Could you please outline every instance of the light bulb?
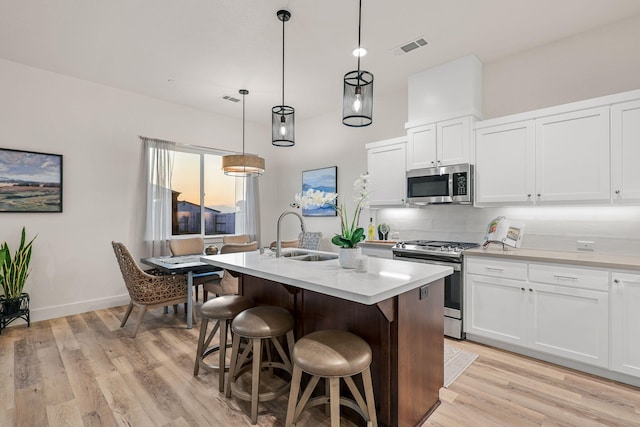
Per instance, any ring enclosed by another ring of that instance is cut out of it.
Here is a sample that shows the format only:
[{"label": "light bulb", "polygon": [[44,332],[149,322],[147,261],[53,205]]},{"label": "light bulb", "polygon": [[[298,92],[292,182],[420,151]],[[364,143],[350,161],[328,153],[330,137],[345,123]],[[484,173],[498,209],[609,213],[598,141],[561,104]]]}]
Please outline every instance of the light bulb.
[{"label": "light bulb", "polygon": [[281,136],[285,136],[286,134],[286,128],[285,123],[286,122],[282,121],[281,122],[279,131]]},{"label": "light bulb", "polygon": [[354,112],[359,113],[361,109],[362,105],[362,96],[360,93],[356,93],[355,95],[355,99],[353,103],[353,108]]}]

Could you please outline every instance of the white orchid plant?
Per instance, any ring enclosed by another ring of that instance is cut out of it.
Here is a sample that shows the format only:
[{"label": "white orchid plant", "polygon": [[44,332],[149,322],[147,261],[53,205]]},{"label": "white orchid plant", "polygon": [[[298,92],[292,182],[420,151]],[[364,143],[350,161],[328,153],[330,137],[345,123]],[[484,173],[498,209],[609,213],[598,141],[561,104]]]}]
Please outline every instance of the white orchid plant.
[{"label": "white orchid plant", "polygon": [[356,205],[352,220],[348,215],[346,206],[342,202],[339,206],[337,203],[338,193],[323,192],[319,190],[309,189],[305,193],[295,195],[295,203],[291,203],[293,207],[301,207],[324,206],[328,205],[335,209],[340,219],[341,225],[341,233],[335,235],[332,239],[332,243],[339,247],[348,248],[353,248],[357,247],[358,243],[365,240],[364,228],[359,227],[359,222],[361,210],[368,207],[368,197],[367,184],[369,175],[366,173],[361,175],[354,181],[354,190],[357,194],[354,198]]}]

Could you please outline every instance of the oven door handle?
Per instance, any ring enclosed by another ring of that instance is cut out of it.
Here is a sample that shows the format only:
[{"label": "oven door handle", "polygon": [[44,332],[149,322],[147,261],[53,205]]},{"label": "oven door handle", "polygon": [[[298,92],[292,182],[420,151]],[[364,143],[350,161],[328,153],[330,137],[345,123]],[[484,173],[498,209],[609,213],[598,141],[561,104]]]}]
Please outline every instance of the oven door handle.
[{"label": "oven door handle", "polygon": [[401,256],[394,255],[394,259],[412,262],[416,262],[430,264],[445,266],[452,267],[454,271],[461,271],[461,264],[459,263],[440,261],[429,259],[416,258]]}]

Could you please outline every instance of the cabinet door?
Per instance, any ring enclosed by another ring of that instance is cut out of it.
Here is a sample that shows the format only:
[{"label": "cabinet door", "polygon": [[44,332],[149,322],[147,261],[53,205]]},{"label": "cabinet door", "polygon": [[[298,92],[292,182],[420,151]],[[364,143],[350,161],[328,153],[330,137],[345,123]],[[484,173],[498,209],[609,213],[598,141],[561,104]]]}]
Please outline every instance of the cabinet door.
[{"label": "cabinet door", "polygon": [[535,135],[536,145],[536,202],[581,201],[606,201],[610,200],[609,157],[609,107],[600,107],[537,119]]},{"label": "cabinet door", "polygon": [[436,136],[437,146],[436,150],[437,158],[436,162],[437,166],[469,163],[469,151],[471,136],[471,116],[460,118],[437,123],[436,128]]},{"label": "cabinet door", "polygon": [[611,146],[612,200],[617,203],[640,200],[640,167],[638,167],[638,159],[640,159],[640,100],[611,106]]},{"label": "cabinet door", "polygon": [[476,159],[475,163],[476,183],[476,203],[503,203],[532,204],[534,200],[535,170],[535,159],[534,120],[480,129],[475,132],[475,146]]},{"label": "cabinet door", "polygon": [[568,287],[530,283],[526,290],[532,309],[533,332],[530,347],[554,355],[602,367],[608,368],[608,292],[595,291]]},{"label": "cabinet door", "polygon": [[530,329],[527,325],[530,321],[526,312],[526,299],[525,282],[477,275],[467,274],[465,280],[464,326],[465,332],[514,344],[524,346],[529,342],[528,333]]},{"label": "cabinet door", "polygon": [[407,170],[436,167],[436,124],[418,126],[408,130],[407,155]]},{"label": "cabinet door", "polygon": [[611,327],[612,334],[611,353],[612,358],[611,369],[620,372],[640,377],[640,274],[628,274],[613,272],[611,292],[612,304],[611,318],[612,322]]},{"label": "cabinet door", "polygon": [[367,157],[369,177],[368,188],[370,192],[369,203],[373,206],[403,205],[406,195],[406,142],[401,142],[390,145],[367,149]]}]

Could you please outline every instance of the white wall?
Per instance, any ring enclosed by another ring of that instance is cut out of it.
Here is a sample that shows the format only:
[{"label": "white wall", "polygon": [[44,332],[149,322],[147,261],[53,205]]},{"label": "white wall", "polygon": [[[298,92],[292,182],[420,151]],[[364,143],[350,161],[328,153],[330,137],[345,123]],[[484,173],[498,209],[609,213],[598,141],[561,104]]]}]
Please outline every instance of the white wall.
[{"label": "white wall", "polygon": [[[640,40],[640,16],[485,64],[483,68],[483,107],[486,119],[640,88],[640,56],[636,53]],[[392,231],[399,232],[400,239],[442,239],[480,242],[484,235],[486,224],[498,215],[525,221],[526,227],[523,247],[576,251],[576,240],[592,240],[596,242],[596,252],[640,255],[640,207],[550,207],[482,209],[465,206],[431,206],[426,208],[383,209],[375,211],[376,223],[388,222]],[[400,125],[404,119],[397,114],[387,115],[377,114],[377,124],[390,132],[367,134],[361,129],[353,132],[353,138],[359,140],[358,148],[362,152],[352,152],[360,159],[364,157],[363,144],[381,139],[401,135],[404,131]],[[321,134],[328,140],[343,141],[336,116],[331,123],[325,120],[316,120],[305,123],[305,132],[312,135]],[[319,153],[308,151],[303,153],[308,157],[297,159],[298,163],[320,165],[315,162]],[[323,230],[334,232],[339,228],[332,223],[322,223]],[[289,176],[281,178],[280,185],[284,186],[297,177]],[[379,108],[388,100],[375,98],[375,107]],[[367,218],[363,218],[361,225],[367,224]],[[341,182],[340,189],[349,184]],[[399,99],[395,103],[406,102]]]},{"label": "white wall", "polygon": [[[405,133],[404,125],[407,115],[407,106],[406,93],[398,96],[377,96],[374,103],[373,122],[370,126],[362,128],[353,128],[342,125],[342,110],[304,121],[298,122],[296,128],[296,146],[289,148],[279,148],[278,163],[283,166],[278,168],[278,197],[273,208],[263,220],[268,223],[263,229],[263,242],[275,240],[275,228],[278,216],[284,211],[293,209],[288,205],[294,201],[294,195],[301,192],[302,171],[332,166],[337,166],[339,203],[345,203],[349,212],[353,212],[354,204],[353,183],[360,174],[366,172],[367,166],[365,144],[373,141],[400,136]],[[340,231],[339,220],[335,217],[304,217],[307,231],[319,231],[323,233],[323,249],[337,251],[328,241],[335,233]],[[283,219],[283,240],[295,239],[299,232],[299,223],[291,214]],[[364,211],[361,224],[368,222]],[[341,106],[339,98],[336,103]]]},{"label": "white wall", "polygon": [[[32,319],[37,320],[91,310],[96,308],[128,303],[128,297],[110,244],[112,240],[124,242],[138,259],[143,255],[141,241],[144,211],[140,177],[142,146],[139,135],[161,138],[191,144],[231,150],[241,149],[241,122],[131,93],[0,60],[0,147],[63,154],[63,213],[0,213],[0,241],[8,241],[11,247],[18,245],[22,226],[26,226],[28,236],[38,235],[34,245],[31,276],[25,287],[31,298]],[[247,151],[261,153],[262,136],[271,130],[247,124]],[[276,198],[272,192],[275,175],[265,174],[261,180],[262,201]]]}]

